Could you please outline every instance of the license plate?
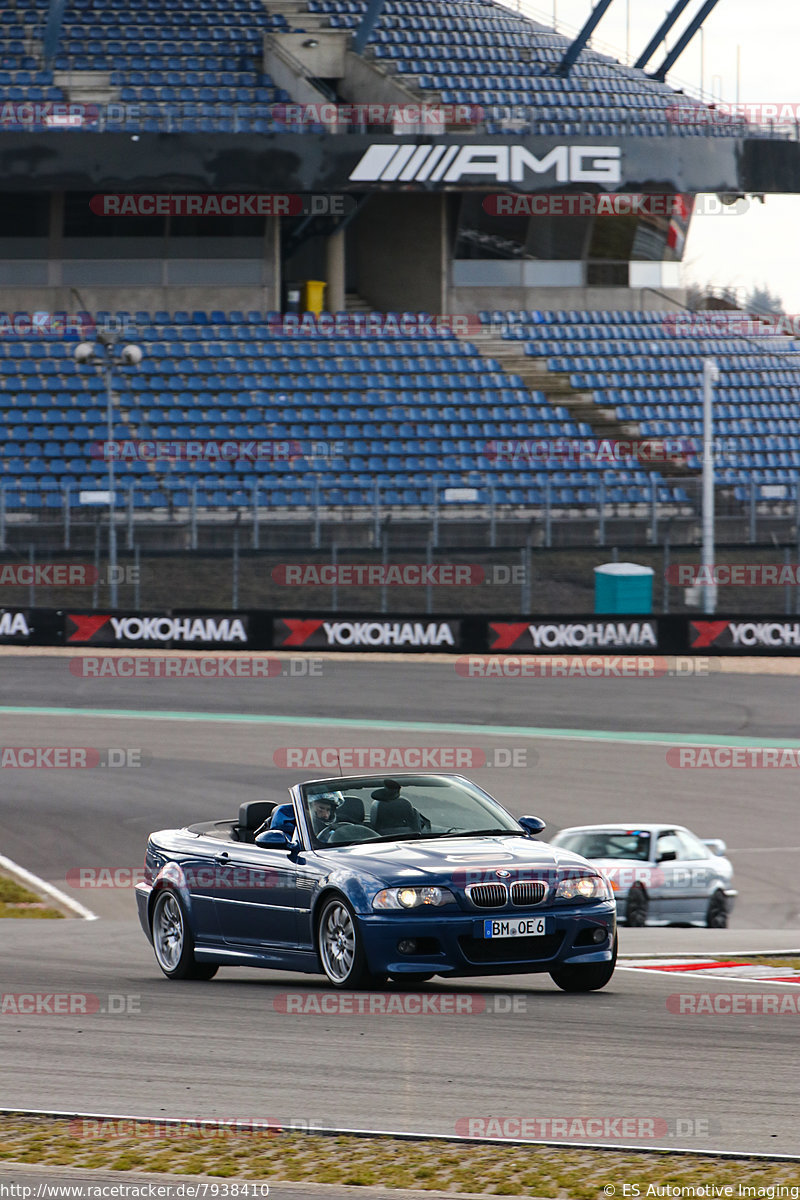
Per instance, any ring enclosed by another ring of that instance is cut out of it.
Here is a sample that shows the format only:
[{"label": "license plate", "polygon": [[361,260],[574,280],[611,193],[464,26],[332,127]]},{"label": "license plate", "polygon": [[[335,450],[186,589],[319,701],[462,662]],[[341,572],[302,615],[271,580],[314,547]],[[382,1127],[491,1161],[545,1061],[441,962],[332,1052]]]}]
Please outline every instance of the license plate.
[{"label": "license plate", "polygon": [[547,934],[546,917],[534,917],[536,918],[484,919],[484,938],[501,938],[543,936]]}]

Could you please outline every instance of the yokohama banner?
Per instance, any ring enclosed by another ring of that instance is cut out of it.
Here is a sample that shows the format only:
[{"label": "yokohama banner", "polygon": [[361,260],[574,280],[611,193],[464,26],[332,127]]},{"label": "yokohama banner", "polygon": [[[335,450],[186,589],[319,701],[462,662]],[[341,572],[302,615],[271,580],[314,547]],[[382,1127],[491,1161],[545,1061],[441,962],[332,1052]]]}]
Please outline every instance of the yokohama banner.
[{"label": "yokohama banner", "polygon": [[800,618],[756,615],[733,616],[573,614],[549,616],[402,614],[187,610],[134,611],[31,609],[0,608],[0,645],[101,646],[129,649],[193,649],[252,652],[268,650],[342,652],[442,653],[498,656],[619,655],[624,656],[681,655],[716,656],[727,655],[800,656]]},{"label": "yokohama banner", "polygon": [[462,648],[461,621],[434,617],[416,618],[412,617],[392,618],[383,616],[379,618],[360,615],[344,617],[337,615],[330,617],[281,617],[275,619],[273,628],[274,648],[299,648],[362,651],[454,651]]}]

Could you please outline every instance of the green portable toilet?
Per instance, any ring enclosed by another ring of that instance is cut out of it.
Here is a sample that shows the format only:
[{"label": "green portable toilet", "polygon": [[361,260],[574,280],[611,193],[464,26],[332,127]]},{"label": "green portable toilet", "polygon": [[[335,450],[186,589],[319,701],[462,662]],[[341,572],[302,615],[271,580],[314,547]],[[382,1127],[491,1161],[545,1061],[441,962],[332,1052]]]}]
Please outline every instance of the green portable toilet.
[{"label": "green portable toilet", "polygon": [[653,576],[654,572],[652,568],[633,563],[619,562],[605,564],[595,567],[595,614],[627,614],[652,613]]}]

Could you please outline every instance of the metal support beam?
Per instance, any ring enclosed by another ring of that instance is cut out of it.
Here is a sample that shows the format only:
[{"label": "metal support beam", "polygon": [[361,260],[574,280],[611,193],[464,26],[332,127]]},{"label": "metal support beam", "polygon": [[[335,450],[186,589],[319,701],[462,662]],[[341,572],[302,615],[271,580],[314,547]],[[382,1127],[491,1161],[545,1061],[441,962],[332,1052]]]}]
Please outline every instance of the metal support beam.
[{"label": "metal support beam", "polygon": [[558,75],[567,76],[605,14],[614,0],[598,0],[582,29],[565,53],[556,71]]},{"label": "metal support beam", "polygon": [[66,4],[66,0],[50,0],[47,20],[43,38],[43,49],[45,61],[49,65],[56,55],[61,35],[63,20]]},{"label": "metal support beam", "polygon": [[678,40],[659,68],[652,74],[652,78],[660,82],[664,82],[666,75],[673,66],[720,0],[706,0],[703,6]]},{"label": "metal support beam", "polygon": [[362,55],[374,27],[377,23],[386,4],[386,0],[369,0],[368,6],[361,23],[356,32],[352,46],[353,51],[358,55]]},{"label": "metal support beam", "polygon": [[658,47],[691,0],[677,0],[673,8],[667,15],[647,46],[633,65],[638,69],[643,69],[652,57]]}]

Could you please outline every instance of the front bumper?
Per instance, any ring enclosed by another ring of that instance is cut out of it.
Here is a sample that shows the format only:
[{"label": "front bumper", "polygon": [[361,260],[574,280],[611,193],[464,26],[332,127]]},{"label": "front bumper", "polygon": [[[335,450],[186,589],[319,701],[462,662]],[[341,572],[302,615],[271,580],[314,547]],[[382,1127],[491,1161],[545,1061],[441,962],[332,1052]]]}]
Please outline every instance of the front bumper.
[{"label": "front bumper", "polygon": [[140,881],[135,887],[135,892],[139,919],[143,930],[148,939],[152,943],[152,934],[148,912],[150,897],[153,889],[151,885]]},{"label": "front bumper", "polygon": [[[427,913],[417,917],[409,913],[373,913],[358,917],[369,967],[374,973],[405,974],[434,974],[449,976],[511,974],[549,971],[561,965],[601,963],[612,960],[616,928],[616,906],[612,900],[593,904],[542,909],[489,911],[471,914],[461,911],[450,913]],[[544,916],[547,920],[547,933],[531,937],[483,938],[484,920],[507,921]],[[397,948],[400,941],[416,941],[419,953],[403,953]],[[601,941],[592,940],[596,930],[602,933]]]}]

